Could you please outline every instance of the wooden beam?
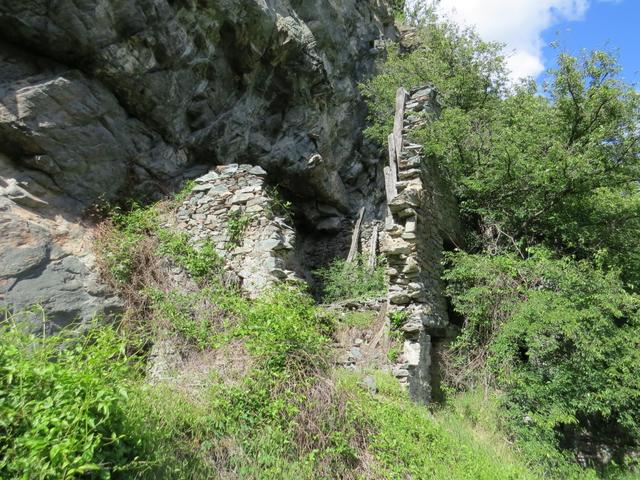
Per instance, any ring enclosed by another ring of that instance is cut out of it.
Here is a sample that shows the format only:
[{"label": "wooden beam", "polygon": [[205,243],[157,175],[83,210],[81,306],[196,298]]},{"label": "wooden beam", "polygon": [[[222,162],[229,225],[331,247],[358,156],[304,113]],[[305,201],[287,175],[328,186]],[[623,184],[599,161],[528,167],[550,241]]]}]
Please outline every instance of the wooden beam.
[{"label": "wooden beam", "polygon": [[395,139],[393,133],[388,136],[388,146],[389,162],[389,166],[392,175],[394,179],[398,180],[398,168]]},{"label": "wooden beam", "polygon": [[370,241],[369,252],[368,267],[371,272],[375,269],[377,261],[377,254],[378,232],[379,228],[377,224],[374,227],[372,235]]},{"label": "wooden beam", "polygon": [[393,199],[398,195],[397,190],[396,181],[391,171],[391,167],[384,167],[383,171],[384,173],[385,189],[387,204],[390,204]]},{"label": "wooden beam", "polygon": [[399,172],[400,157],[403,146],[403,140],[402,131],[404,124],[405,102],[406,104],[407,93],[404,88],[400,87],[397,91],[396,96],[394,126],[393,132],[396,154],[396,165]]},{"label": "wooden beam", "polygon": [[393,227],[394,221],[391,211],[389,207],[390,202],[397,196],[397,191],[396,182],[391,171],[391,168],[387,166],[383,170],[384,173],[385,189],[387,205],[387,215],[385,221],[385,229],[388,230]]},{"label": "wooden beam", "polygon": [[359,212],[358,219],[355,225],[354,230],[352,237],[351,245],[349,253],[346,262],[351,264],[355,259],[358,252],[359,241],[360,237],[360,230],[365,210],[363,206]]}]

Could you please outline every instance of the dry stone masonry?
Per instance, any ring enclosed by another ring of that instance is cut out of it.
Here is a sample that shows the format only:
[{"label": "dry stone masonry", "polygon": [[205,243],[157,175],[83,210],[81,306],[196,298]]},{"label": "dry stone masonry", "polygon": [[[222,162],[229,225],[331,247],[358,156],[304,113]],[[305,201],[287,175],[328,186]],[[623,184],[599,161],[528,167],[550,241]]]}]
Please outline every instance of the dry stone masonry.
[{"label": "dry stone masonry", "polygon": [[422,146],[408,141],[411,130],[425,124],[438,114],[435,91],[430,88],[420,88],[409,93],[400,88],[397,95],[394,131],[389,137],[389,165],[384,168],[388,210],[380,247],[387,260],[389,280],[388,308],[392,321],[402,324],[401,329],[404,335],[403,353],[394,367],[394,373],[408,388],[414,400],[427,402],[432,398],[434,385],[437,381],[437,369],[434,350],[441,339],[447,338],[450,330],[447,305],[441,281],[442,271],[442,253],[448,245],[457,245],[460,234],[456,204],[450,190],[439,176],[433,161],[424,155]]},{"label": "dry stone masonry", "polygon": [[283,280],[297,281],[298,277],[294,272],[294,253],[295,233],[284,218],[276,213],[278,199],[270,198],[265,183],[266,172],[259,166],[231,164],[217,167],[196,180],[191,193],[177,211],[177,228],[188,233],[193,244],[211,242],[223,257],[227,267],[240,278],[242,290],[253,297],[270,285]]}]

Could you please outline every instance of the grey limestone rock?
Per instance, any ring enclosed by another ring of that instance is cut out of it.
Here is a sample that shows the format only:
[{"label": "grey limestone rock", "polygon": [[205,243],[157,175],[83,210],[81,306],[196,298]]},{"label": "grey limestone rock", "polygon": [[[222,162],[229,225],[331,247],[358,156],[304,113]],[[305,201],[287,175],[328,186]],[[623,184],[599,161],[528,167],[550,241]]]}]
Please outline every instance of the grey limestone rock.
[{"label": "grey limestone rock", "polygon": [[[56,242],[53,230],[15,214],[5,212],[0,215],[0,305],[14,312],[21,312],[36,307],[46,312],[49,322],[48,327],[63,327],[72,323],[85,323],[97,317],[108,316],[119,311],[122,303],[100,283],[95,272],[91,271],[82,255],[75,256],[64,250]],[[32,321],[40,320],[34,315]]]},{"label": "grey limestone rock", "polygon": [[[0,302],[18,307],[40,302],[59,324],[117,310],[118,304],[98,282],[91,260],[90,231],[81,225],[80,214],[96,201],[132,197],[154,199],[172,191],[181,180],[205,173],[212,165],[227,164],[231,169],[201,178],[193,202],[194,207],[218,176],[232,176],[242,163],[250,174],[279,184],[300,201],[295,205],[301,215],[314,219],[328,216],[317,212],[318,204],[347,216],[375,185],[376,165],[371,152],[359,154],[366,111],[357,89],[358,82],[374,71],[376,41],[395,36],[391,11],[385,0],[300,1],[296,0],[58,0],[0,0],[0,210],[6,208],[12,218],[2,223],[2,256],[6,259],[0,279]],[[225,186],[217,186],[219,197],[242,206],[252,194],[228,192]],[[200,212],[185,221],[198,224],[211,218]],[[57,233],[63,223],[74,231],[73,239]],[[19,227],[13,220],[24,218],[33,228]],[[337,219],[330,221],[329,230],[339,228]]]},{"label": "grey limestone rock", "polygon": [[[4,87],[3,104],[24,105],[29,115],[12,113],[0,118],[1,139],[9,138],[20,159],[48,172],[61,189],[85,201],[122,186],[129,175],[172,176],[189,162],[258,164],[290,189],[307,195],[311,192],[324,201],[346,210],[348,203],[341,168],[351,161],[360,142],[365,110],[357,90],[357,82],[372,71],[375,59],[370,46],[382,37],[395,34],[390,9],[384,0],[342,0],[331,2],[270,1],[192,0],[131,0],[41,1],[0,0],[0,36],[21,48],[0,45],[4,63],[0,75]],[[308,165],[312,158],[323,159],[316,165]],[[7,66],[6,56],[15,60]]]}]

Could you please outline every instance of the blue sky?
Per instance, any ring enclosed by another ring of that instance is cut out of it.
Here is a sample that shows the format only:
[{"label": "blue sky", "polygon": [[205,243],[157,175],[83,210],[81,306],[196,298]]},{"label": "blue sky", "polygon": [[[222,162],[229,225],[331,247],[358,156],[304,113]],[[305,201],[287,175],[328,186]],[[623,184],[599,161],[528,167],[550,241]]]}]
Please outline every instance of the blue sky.
[{"label": "blue sky", "polygon": [[[591,2],[582,20],[572,21],[563,21],[543,32],[542,36],[547,44],[555,40],[559,42],[562,48],[570,53],[577,54],[583,49],[600,49],[617,50],[623,70],[623,76],[628,83],[640,82],[640,0],[623,0],[616,2]],[[543,51],[544,63],[551,67],[556,51],[547,47]]]},{"label": "blue sky", "polygon": [[[541,78],[545,70],[553,65],[556,52],[548,47],[550,42],[557,41],[564,50],[576,54],[582,49],[604,48],[619,49],[625,79],[630,82],[640,81],[640,33],[640,0],[437,0],[441,13],[460,23],[474,26],[483,38],[504,43],[508,57],[507,63],[514,79],[525,77]],[[431,2],[435,0],[408,0],[409,5],[415,2]]]}]

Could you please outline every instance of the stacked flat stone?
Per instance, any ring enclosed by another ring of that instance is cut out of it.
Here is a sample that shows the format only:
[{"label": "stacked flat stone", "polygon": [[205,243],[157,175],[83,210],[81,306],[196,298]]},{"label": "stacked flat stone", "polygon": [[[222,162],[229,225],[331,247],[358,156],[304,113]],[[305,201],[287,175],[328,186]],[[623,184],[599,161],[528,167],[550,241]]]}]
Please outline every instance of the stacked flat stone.
[{"label": "stacked flat stone", "polygon": [[393,184],[387,191],[395,194],[388,200],[389,214],[381,241],[381,251],[387,259],[389,287],[388,301],[390,315],[401,315],[405,320],[401,328],[404,335],[403,352],[393,369],[394,374],[409,390],[414,399],[427,402],[431,399],[431,365],[432,335],[442,335],[448,326],[447,306],[441,282],[442,271],[443,231],[448,229],[442,219],[457,213],[442,212],[439,198],[452,196],[450,192],[443,192],[441,183],[434,180],[434,172],[424,154],[422,146],[406,140],[411,131],[429,122],[437,112],[435,93],[431,88],[420,88],[409,94],[401,89],[398,94],[395,134],[390,136],[390,171],[397,171],[397,177],[390,180]]},{"label": "stacked flat stone", "polygon": [[[292,268],[295,233],[282,217],[277,216],[273,211],[272,204],[265,187],[266,172],[259,166],[231,164],[217,167],[195,181],[195,187],[179,208],[177,214],[177,228],[188,233],[193,244],[201,244],[207,241],[212,243],[223,258],[227,267],[240,277],[243,291],[253,297],[275,283],[286,280],[299,281]],[[230,224],[237,218],[247,219],[248,224],[239,236],[237,243],[232,243]]]}]

